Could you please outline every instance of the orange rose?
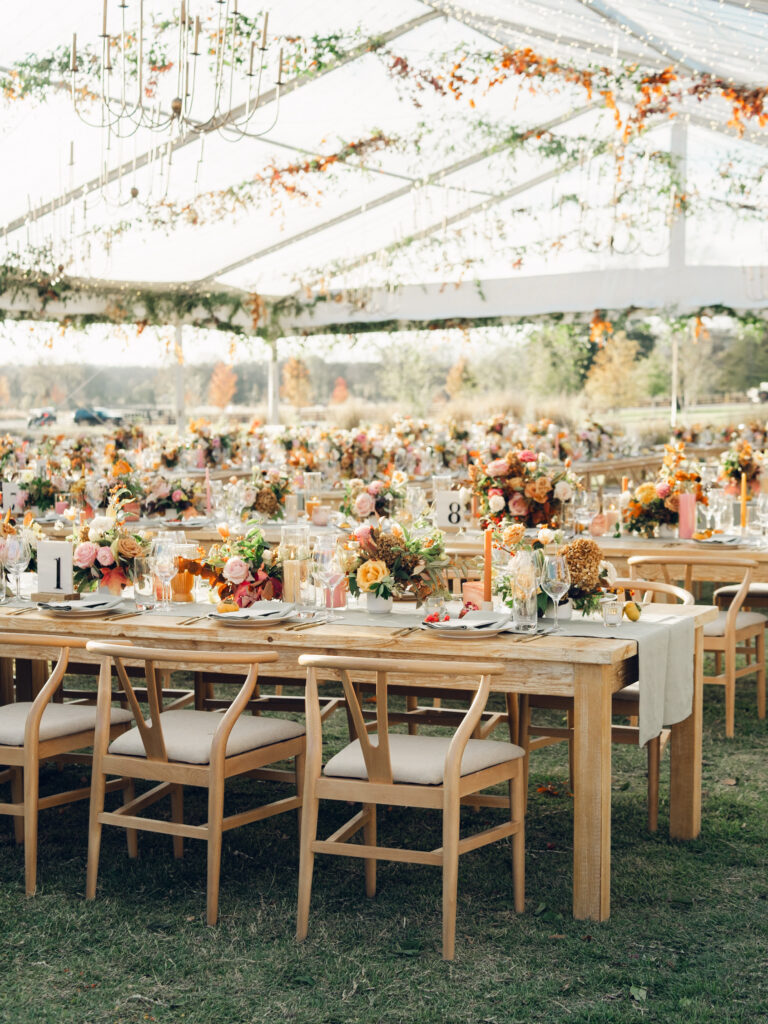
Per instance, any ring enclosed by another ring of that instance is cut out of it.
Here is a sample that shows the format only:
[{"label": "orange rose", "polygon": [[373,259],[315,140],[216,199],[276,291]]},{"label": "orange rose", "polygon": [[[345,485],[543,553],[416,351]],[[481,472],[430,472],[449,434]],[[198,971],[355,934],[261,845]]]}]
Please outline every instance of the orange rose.
[{"label": "orange rose", "polygon": [[548,495],[552,489],[551,481],[546,477],[540,477],[528,483],[525,488],[525,496],[541,504],[545,503]]},{"label": "orange rose", "polygon": [[359,567],[356,574],[356,578],[359,589],[364,592],[370,591],[371,587],[383,580],[389,575],[389,570],[385,562],[380,560],[368,560]]}]

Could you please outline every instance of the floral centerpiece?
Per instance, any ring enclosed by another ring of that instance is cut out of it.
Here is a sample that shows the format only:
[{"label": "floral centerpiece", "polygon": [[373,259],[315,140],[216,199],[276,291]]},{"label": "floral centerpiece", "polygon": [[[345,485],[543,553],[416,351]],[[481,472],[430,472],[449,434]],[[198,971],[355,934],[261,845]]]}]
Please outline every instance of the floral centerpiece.
[{"label": "floral centerpiece", "polygon": [[408,592],[414,594],[419,604],[432,594],[446,592],[445,582],[440,571],[450,564],[446,558],[442,533],[436,529],[419,536],[409,533],[400,524],[393,524],[389,533],[365,523],[354,530],[354,537],[361,550],[348,567],[347,578],[350,591],[355,597],[364,592],[385,599]]},{"label": "floral centerpiece", "polygon": [[151,489],[144,499],[144,510],[147,515],[164,515],[168,511],[179,517],[188,517],[195,514],[199,488],[193,484],[180,481],[169,481],[161,477],[156,479]]},{"label": "floral centerpiece", "polygon": [[31,512],[26,512],[20,524],[9,509],[0,523],[0,556],[2,552],[2,548],[5,537],[19,535],[29,543],[31,555],[27,570],[34,573],[37,569],[37,548],[40,541],[45,539],[45,534],[41,526],[34,522],[34,518]]},{"label": "floral centerpiece", "polygon": [[479,463],[469,468],[472,492],[479,497],[481,517],[487,522],[497,525],[508,519],[526,526],[558,525],[562,522],[563,504],[572,498],[577,484],[568,467],[552,462],[528,449],[516,449],[507,452],[504,457],[493,459],[488,464]]},{"label": "floral centerpiece", "polygon": [[214,587],[221,601],[242,608],[247,607],[261,600],[280,599],[283,591],[282,568],[277,549],[268,546],[260,529],[254,526],[241,538],[230,538],[215,546],[200,560],[181,559],[181,569],[206,580]]},{"label": "floral centerpiece", "polygon": [[167,469],[175,468],[179,464],[181,456],[181,445],[177,442],[175,443],[168,443],[164,444],[160,452],[160,460],[163,466]]},{"label": "floral centerpiece", "polygon": [[240,445],[237,435],[233,432],[214,431],[210,423],[203,419],[190,421],[189,430],[196,437],[191,446],[195,448],[201,453],[203,464],[208,467],[214,467],[226,461],[231,461],[237,457]]},{"label": "floral centerpiece", "polygon": [[264,472],[254,472],[252,481],[245,484],[242,490],[242,516],[246,518],[252,517],[254,513],[270,519],[283,519],[285,499],[292,489],[291,477],[277,468],[273,468]]},{"label": "floral centerpiece", "polygon": [[9,434],[0,437],[0,471],[4,470],[6,466],[11,463],[15,455],[16,449],[14,438]]},{"label": "floral centerpiece", "polygon": [[650,538],[656,533],[658,527],[663,525],[676,526],[679,521],[680,495],[692,492],[697,503],[708,504],[702,489],[700,468],[697,463],[686,457],[684,443],[665,446],[665,453],[656,482],[641,483],[633,492],[624,492],[621,496],[623,521],[626,531]]},{"label": "floral centerpiece", "polygon": [[721,455],[721,461],[720,479],[725,482],[727,493],[737,494],[740,487],[742,473],[746,475],[748,488],[755,493],[760,490],[760,479],[763,468],[762,456],[755,451],[749,441],[743,439]]},{"label": "floral centerpiece", "polygon": [[53,508],[55,504],[56,486],[50,479],[38,476],[30,469],[24,469],[19,475],[19,483],[24,489],[19,493],[18,500],[22,507],[36,508],[43,512]]},{"label": "floral centerpiece", "polygon": [[131,502],[132,497],[129,492],[117,490],[112,495],[105,515],[97,516],[81,525],[73,536],[74,552],[73,556],[75,589],[79,592],[93,590],[98,586],[108,588],[112,593],[119,594],[133,577],[134,559],[148,555],[149,543],[140,535],[129,532],[125,523],[125,505]]},{"label": "floral centerpiece", "polygon": [[577,538],[564,546],[560,551],[568,565],[571,582],[567,596],[575,608],[585,613],[592,613],[599,609],[601,599],[614,585],[617,578],[617,573],[613,564],[603,559],[600,549],[595,541],[585,538]]},{"label": "floral centerpiece", "polygon": [[367,484],[359,478],[353,478],[344,483],[344,496],[338,508],[346,516],[362,519],[374,514],[378,516],[391,516],[395,509],[395,503],[404,499],[405,494],[403,486],[407,479],[405,474],[396,471],[388,480],[375,480]]}]

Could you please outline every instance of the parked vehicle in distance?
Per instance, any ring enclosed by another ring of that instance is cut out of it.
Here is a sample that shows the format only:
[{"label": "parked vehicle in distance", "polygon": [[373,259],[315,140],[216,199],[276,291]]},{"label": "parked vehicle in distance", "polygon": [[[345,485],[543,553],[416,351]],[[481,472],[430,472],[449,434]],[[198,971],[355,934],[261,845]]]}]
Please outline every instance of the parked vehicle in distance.
[{"label": "parked vehicle in distance", "polygon": [[747,394],[748,399],[753,403],[764,403],[768,402],[768,382],[762,381],[759,386],[748,389]]},{"label": "parked vehicle in distance", "polygon": [[57,419],[55,411],[49,408],[33,411],[30,415],[28,421],[28,427],[39,426],[46,426],[55,423]]},{"label": "parked vehicle in distance", "polygon": [[110,424],[119,426],[123,424],[123,419],[122,415],[115,413],[111,413],[106,410],[89,408],[78,408],[74,414],[74,420],[75,424],[86,425],[99,425]]}]

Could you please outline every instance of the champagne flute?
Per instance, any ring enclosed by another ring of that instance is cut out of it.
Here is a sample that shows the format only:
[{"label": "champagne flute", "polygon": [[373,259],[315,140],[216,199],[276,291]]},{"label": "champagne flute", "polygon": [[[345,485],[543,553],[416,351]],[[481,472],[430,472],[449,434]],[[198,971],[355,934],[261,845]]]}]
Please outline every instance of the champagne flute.
[{"label": "champagne flute", "polygon": [[21,576],[28,566],[31,558],[31,548],[29,542],[23,537],[17,534],[13,534],[6,537],[2,555],[4,567],[15,583],[15,596],[18,601],[22,600],[20,589],[21,583]]},{"label": "champagne flute", "polygon": [[571,583],[569,567],[566,558],[561,554],[545,556],[542,568],[542,588],[552,600],[554,607],[554,623],[553,632],[559,632],[558,619],[558,608],[560,599],[568,592]]}]

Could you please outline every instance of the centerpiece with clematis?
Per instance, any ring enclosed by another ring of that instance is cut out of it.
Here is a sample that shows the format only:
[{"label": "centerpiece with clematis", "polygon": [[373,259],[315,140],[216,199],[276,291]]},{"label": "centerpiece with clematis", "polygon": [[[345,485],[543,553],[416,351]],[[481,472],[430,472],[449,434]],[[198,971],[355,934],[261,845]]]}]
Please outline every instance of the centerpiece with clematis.
[{"label": "centerpiece with clematis", "polygon": [[180,571],[187,571],[208,581],[216,591],[221,602],[244,608],[262,600],[280,599],[283,593],[282,564],[278,555],[278,549],[269,547],[260,529],[254,525],[242,538],[229,538],[220,545],[213,546],[200,560],[180,559]]},{"label": "centerpiece with clematis", "polygon": [[149,542],[140,535],[129,531],[126,524],[124,509],[132,500],[131,493],[118,489],[112,494],[105,514],[96,516],[76,529],[73,539],[73,573],[75,589],[79,592],[89,591],[102,587],[117,595],[132,581],[135,558],[146,557],[149,551]]},{"label": "centerpiece with clematis", "polygon": [[748,489],[754,493],[759,493],[761,486],[761,476],[763,472],[763,462],[762,455],[754,450],[749,441],[745,440],[740,440],[723,453],[720,460],[720,470],[719,479],[723,482],[726,493],[734,495],[739,493],[742,473],[746,475]]},{"label": "centerpiece with clematis", "polygon": [[450,564],[446,557],[442,532],[435,529],[419,536],[410,533],[400,524],[394,523],[388,531],[364,523],[354,531],[354,538],[359,546],[359,552],[346,568],[349,591],[355,596],[364,593],[387,599],[412,593],[420,604],[430,595],[446,593],[447,589],[442,571]]},{"label": "centerpiece with clematis", "polygon": [[562,522],[565,503],[571,500],[578,485],[569,468],[529,449],[516,448],[507,452],[505,456],[491,460],[486,464],[480,462],[468,468],[472,492],[479,498],[481,518],[487,524],[499,525],[506,521],[522,524],[526,527],[559,526]]}]

